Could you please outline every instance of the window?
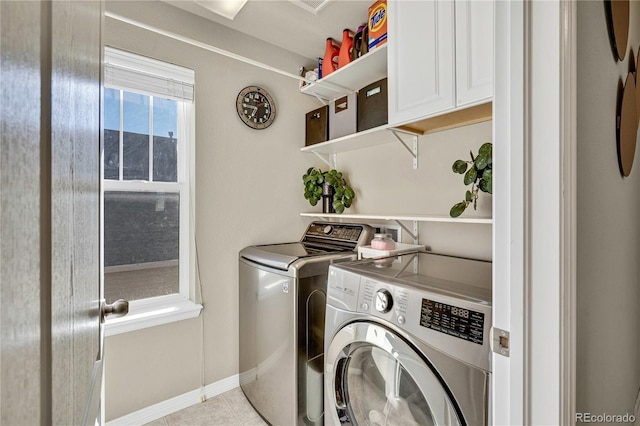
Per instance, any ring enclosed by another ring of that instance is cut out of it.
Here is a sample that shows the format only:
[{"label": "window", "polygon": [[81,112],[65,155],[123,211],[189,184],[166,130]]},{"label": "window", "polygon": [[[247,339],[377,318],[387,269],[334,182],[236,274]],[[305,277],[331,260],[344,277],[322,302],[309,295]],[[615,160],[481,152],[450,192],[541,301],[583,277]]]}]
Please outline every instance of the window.
[{"label": "window", "polygon": [[129,316],[107,320],[107,334],[114,334],[196,315],[202,307],[191,302],[194,263],[190,256],[194,251],[192,199],[194,170],[193,111],[193,71],[184,68],[109,48],[105,48],[105,65],[103,157],[103,268],[104,296],[108,304],[122,298],[130,301]]}]

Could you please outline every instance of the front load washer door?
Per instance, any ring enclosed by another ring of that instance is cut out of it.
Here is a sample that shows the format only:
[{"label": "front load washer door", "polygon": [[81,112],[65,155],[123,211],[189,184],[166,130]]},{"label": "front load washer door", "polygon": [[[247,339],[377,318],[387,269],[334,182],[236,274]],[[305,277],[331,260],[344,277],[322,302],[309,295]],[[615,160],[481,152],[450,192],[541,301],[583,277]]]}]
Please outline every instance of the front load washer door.
[{"label": "front load washer door", "polygon": [[334,337],[327,351],[327,361],[325,373],[325,390],[328,404],[325,416],[329,424],[341,425],[392,425],[415,426],[440,425],[467,425],[446,385],[434,368],[415,348],[397,334],[380,325],[367,322],[356,322],[343,327]]}]

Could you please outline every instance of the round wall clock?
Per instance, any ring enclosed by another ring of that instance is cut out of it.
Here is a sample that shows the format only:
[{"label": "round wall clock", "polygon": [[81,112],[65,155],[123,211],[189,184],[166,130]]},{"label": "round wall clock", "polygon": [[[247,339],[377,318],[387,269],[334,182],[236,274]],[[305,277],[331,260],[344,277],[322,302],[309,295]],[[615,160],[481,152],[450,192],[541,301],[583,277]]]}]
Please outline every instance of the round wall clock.
[{"label": "round wall clock", "polygon": [[276,115],[276,105],[271,95],[264,89],[257,86],[248,86],[241,90],[237,97],[236,106],[238,115],[243,122],[248,126],[255,129],[264,129],[271,125],[275,119]]}]

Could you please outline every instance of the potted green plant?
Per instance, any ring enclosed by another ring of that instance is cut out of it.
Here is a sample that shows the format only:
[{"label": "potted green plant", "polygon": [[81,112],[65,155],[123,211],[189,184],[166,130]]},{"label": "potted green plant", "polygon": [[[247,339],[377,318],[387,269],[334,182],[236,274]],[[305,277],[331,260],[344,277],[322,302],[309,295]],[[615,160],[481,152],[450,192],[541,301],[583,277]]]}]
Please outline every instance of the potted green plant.
[{"label": "potted green plant", "polygon": [[341,172],[334,169],[324,172],[317,168],[311,166],[302,177],[305,189],[304,196],[312,206],[315,206],[322,197],[325,201],[323,203],[323,213],[343,213],[345,209],[350,207],[355,197],[355,192],[349,185]]},{"label": "potted green plant", "polygon": [[450,217],[458,217],[465,211],[469,204],[473,203],[474,211],[477,207],[478,192],[481,191],[492,194],[492,144],[488,142],[479,147],[478,154],[475,158],[473,154],[470,150],[471,161],[457,160],[453,163],[452,168],[453,172],[460,174],[464,174],[464,185],[472,184],[471,190],[467,190],[463,201],[456,204],[450,209]]}]

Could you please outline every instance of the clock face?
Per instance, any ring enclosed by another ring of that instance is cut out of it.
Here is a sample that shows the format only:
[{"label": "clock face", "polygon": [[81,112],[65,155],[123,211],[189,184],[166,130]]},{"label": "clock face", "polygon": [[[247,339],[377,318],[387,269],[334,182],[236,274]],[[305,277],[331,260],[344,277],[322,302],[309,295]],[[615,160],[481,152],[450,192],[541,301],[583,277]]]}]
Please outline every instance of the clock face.
[{"label": "clock face", "polygon": [[238,95],[236,103],[237,112],[241,120],[248,126],[255,129],[264,129],[271,125],[275,119],[276,113],[276,106],[274,101],[270,94],[265,90],[256,86],[250,86],[243,89]]}]

